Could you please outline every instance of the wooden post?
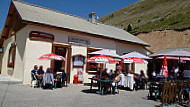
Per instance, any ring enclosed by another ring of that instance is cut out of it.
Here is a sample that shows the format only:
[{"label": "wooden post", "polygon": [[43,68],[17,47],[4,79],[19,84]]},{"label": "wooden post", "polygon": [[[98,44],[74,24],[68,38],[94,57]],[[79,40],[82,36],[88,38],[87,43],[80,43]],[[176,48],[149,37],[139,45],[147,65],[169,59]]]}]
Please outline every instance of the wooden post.
[{"label": "wooden post", "polygon": [[[67,56],[67,73],[70,73],[71,69],[71,56],[72,52],[71,54],[72,50],[71,47],[66,48],[68,49]],[[69,84],[70,82],[70,74],[67,80],[68,82]]]},{"label": "wooden post", "polygon": [[168,99],[168,104],[172,103],[171,102],[172,94],[172,83],[170,79],[169,81],[168,94],[169,94]]},{"label": "wooden post", "polygon": [[165,97],[165,103],[168,103],[168,96],[169,98],[168,93],[169,87],[169,83],[167,81],[166,85],[166,89],[165,92],[166,90],[165,94],[166,92]]},{"label": "wooden post", "polygon": [[162,93],[162,106],[163,106],[165,102],[165,98],[166,86],[167,82],[166,84],[165,80],[163,80],[163,84]]}]

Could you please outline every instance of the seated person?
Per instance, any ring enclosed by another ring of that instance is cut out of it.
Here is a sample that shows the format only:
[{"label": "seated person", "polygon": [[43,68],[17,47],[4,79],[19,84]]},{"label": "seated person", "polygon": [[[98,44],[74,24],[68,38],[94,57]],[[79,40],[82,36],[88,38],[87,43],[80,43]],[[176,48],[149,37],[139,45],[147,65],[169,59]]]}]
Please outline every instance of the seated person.
[{"label": "seated person", "polygon": [[60,70],[62,73],[62,84],[65,85],[65,82],[67,78],[65,77],[67,77],[65,71],[64,67],[61,67]]},{"label": "seated person", "polygon": [[117,84],[120,86],[124,86],[125,80],[125,76],[121,70],[119,70],[120,75],[119,73],[120,78],[120,82]]},{"label": "seated person", "polygon": [[140,73],[139,78],[148,79],[145,74],[143,70],[141,70]]},{"label": "seated person", "polygon": [[[105,68],[102,73],[102,79],[105,80],[109,80],[109,75],[107,73],[107,69]],[[106,82],[104,84],[104,93],[107,94],[109,88],[109,84],[110,83]]]},{"label": "seated person", "polygon": [[108,74],[109,78],[112,79],[113,79],[114,74],[112,68]]},{"label": "seated person", "polygon": [[57,86],[55,87],[61,88],[62,80],[62,72],[58,71],[56,72],[56,76]]},{"label": "seated person", "polygon": [[110,79],[108,78],[109,76],[107,73],[107,69],[105,68],[102,73],[101,79],[102,78],[104,80]]},{"label": "seated person", "polygon": [[96,75],[91,78],[100,78],[100,68],[97,68],[97,70]]},{"label": "seated person", "polygon": [[[188,70],[184,70],[183,75],[184,79],[190,79],[190,69]],[[190,68],[190,67],[189,66],[189,68]]]},{"label": "seated person", "polygon": [[142,71],[141,69],[139,77],[140,80],[138,85],[139,85],[141,89],[145,89],[145,85],[147,81],[147,79],[148,79],[144,73],[143,69]]},{"label": "seated person", "polygon": [[53,74],[51,72],[50,68],[47,68],[46,73],[44,73],[43,78],[43,86],[44,88],[48,88],[53,89],[54,81]]},{"label": "seated person", "polygon": [[118,82],[120,82],[120,78],[119,71],[115,71],[114,81],[113,81],[112,85],[113,93],[115,93],[115,88]]}]

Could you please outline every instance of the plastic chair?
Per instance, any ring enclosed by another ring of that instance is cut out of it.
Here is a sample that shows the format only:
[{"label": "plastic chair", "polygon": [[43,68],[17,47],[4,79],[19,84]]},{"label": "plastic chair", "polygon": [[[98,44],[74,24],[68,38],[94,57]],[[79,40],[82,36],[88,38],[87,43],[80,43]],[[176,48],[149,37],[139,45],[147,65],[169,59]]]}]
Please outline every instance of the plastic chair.
[{"label": "plastic chair", "polygon": [[115,91],[117,88],[117,93],[119,94],[118,81],[117,83],[116,81],[115,86],[112,86],[113,93],[115,96]]},{"label": "plastic chair", "polygon": [[[153,96],[155,101],[156,100],[157,100],[159,95],[160,89],[160,87],[155,86],[152,84],[150,84],[149,89],[148,97],[150,100]],[[153,95],[154,93],[154,97]]]},{"label": "plastic chair", "polygon": [[[67,87],[67,80],[70,74],[68,73],[67,72],[65,77],[63,77],[62,81],[62,85]],[[66,86],[65,84],[66,82]]]}]

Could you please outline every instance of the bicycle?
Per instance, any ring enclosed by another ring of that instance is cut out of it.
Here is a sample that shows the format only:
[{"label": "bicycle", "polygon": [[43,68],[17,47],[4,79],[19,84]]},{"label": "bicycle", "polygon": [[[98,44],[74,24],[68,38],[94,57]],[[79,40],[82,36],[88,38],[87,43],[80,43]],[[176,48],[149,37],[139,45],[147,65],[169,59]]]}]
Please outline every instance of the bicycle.
[{"label": "bicycle", "polygon": [[[180,91],[179,96],[179,104],[181,104],[181,105],[189,107],[190,106],[190,83],[189,85],[187,81],[187,86],[189,86],[188,88],[185,88]],[[184,93],[184,94],[183,95],[183,93]]]}]

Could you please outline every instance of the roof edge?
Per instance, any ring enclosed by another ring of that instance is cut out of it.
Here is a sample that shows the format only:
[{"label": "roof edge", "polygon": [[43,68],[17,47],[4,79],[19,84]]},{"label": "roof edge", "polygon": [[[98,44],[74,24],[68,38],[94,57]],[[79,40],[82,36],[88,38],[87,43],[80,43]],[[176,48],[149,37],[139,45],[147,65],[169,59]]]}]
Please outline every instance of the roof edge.
[{"label": "roof edge", "polygon": [[26,23],[31,23],[37,25],[42,25],[56,28],[61,29],[69,30],[78,32],[83,33],[89,34],[101,37],[112,39],[121,41],[126,42],[127,42],[140,45],[145,46],[151,46],[147,43],[148,44],[143,44],[135,42],[122,40],[118,39],[105,36],[91,33],[81,31],[73,29],[66,28],[60,27],[55,26],[43,23],[36,22],[25,20],[22,21]]},{"label": "roof edge", "polygon": [[34,4],[29,3],[24,1],[18,0],[12,0],[13,4],[15,3],[13,2],[17,2],[21,3],[32,6],[40,8],[49,10],[55,12],[67,15],[79,18],[86,20],[88,20],[88,19],[83,17],[71,14],[60,11],[53,9],[41,6]]}]

